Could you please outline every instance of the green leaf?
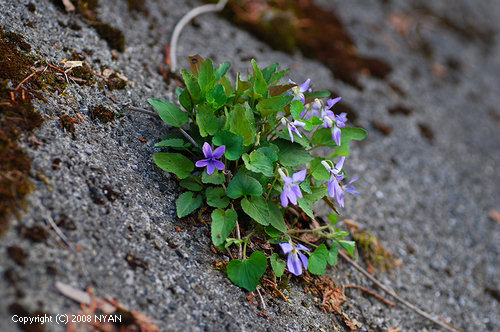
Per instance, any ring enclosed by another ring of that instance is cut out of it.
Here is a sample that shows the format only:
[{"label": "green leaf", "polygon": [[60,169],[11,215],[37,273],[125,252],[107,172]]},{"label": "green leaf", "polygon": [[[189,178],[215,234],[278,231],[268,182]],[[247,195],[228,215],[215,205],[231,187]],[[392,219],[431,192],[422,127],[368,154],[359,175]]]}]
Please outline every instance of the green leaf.
[{"label": "green leaf", "polygon": [[310,273],[317,275],[321,275],[325,273],[327,262],[329,255],[328,251],[325,245],[326,244],[320,244],[316,249],[310,256],[309,259],[308,269]]},{"label": "green leaf", "polygon": [[214,72],[214,67],[212,62],[211,59],[207,59],[203,62],[201,70],[198,76],[198,82],[202,92],[202,94],[212,88],[217,79]]},{"label": "green leaf", "polygon": [[[302,121],[301,116],[301,114],[304,109],[304,104],[299,100],[294,100],[290,105],[290,112],[294,120],[301,121]],[[308,130],[311,130],[309,129],[305,128]]]},{"label": "green leaf", "polygon": [[280,71],[272,74],[270,80],[269,78],[268,84],[273,84],[277,82],[283,78],[285,74],[289,71],[290,71],[290,69],[286,69],[281,71]]},{"label": "green leaf", "polygon": [[333,213],[330,213],[328,216],[329,221],[332,226],[336,226],[335,225],[338,221],[338,215]]},{"label": "green leaf", "polygon": [[200,104],[197,111],[196,116],[196,121],[198,125],[201,137],[204,137],[215,134],[218,128],[217,118],[214,113],[213,109],[209,106],[205,104]]},{"label": "green leaf", "polygon": [[286,264],[287,263],[283,260],[279,259],[279,257],[277,253],[273,253],[275,254],[271,255],[270,260],[272,268],[275,274],[278,278],[282,276],[284,272]]},{"label": "green leaf", "polygon": [[271,77],[275,72],[279,65],[278,63],[274,63],[262,69],[262,74],[266,82],[269,84],[270,82]]},{"label": "green leaf", "polygon": [[195,102],[200,100],[201,94],[200,86],[199,85],[195,75],[191,72],[184,69],[181,69],[180,71],[187,88],[188,91],[192,98]]},{"label": "green leaf", "polygon": [[224,174],[220,173],[217,171],[216,171],[210,175],[207,174],[205,169],[202,174],[202,182],[206,184],[212,184],[219,185],[224,183],[226,179],[225,178]]},{"label": "green leaf", "polygon": [[186,143],[183,139],[177,138],[168,138],[170,139],[166,139],[159,142],[154,145],[156,147],[162,147],[166,146],[171,147],[182,148],[189,147],[191,144],[187,142]]},{"label": "green leaf", "polygon": [[264,154],[267,158],[273,162],[277,161],[278,160],[278,156],[276,151],[271,147],[269,146],[258,148],[257,151]]},{"label": "green leaf", "polygon": [[338,246],[337,242],[333,241],[331,246],[328,252],[327,262],[332,266],[336,264],[338,256]]},{"label": "green leaf", "polygon": [[346,142],[342,143],[341,141],[341,146],[337,146],[334,151],[334,152],[330,157],[330,158],[334,158],[339,156],[343,156],[347,157],[350,155],[350,151],[349,142]]},{"label": "green leaf", "polygon": [[250,88],[252,85],[253,84],[247,81],[243,81],[240,79],[240,75],[238,72],[237,76],[236,85],[236,91],[238,95],[242,93],[246,90]]},{"label": "green leaf", "polygon": [[244,288],[249,291],[255,291],[259,280],[265,272],[267,268],[267,260],[266,256],[262,253],[258,251],[254,251],[248,259],[240,260],[231,260],[227,266],[227,273],[230,280],[235,284],[240,287]]},{"label": "green leaf", "polygon": [[350,255],[354,258],[355,256],[354,251],[355,247],[355,243],[354,241],[340,240],[338,242],[349,254]]},{"label": "green leaf", "polygon": [[310,204],[312,205],[313,204],[324,197],[328,192],[328,188],[324,186],[319,186],[321,187],[317,187],[311,188],[312,193],[304,195],[304,199]]},{"label": "green leaf", "polygon": [[183,89],[178,98],[180,103],[187,111],[191,111],[193,109],[193,105],[191,97],[187,89]]},{"label": "green leaf", "polygon": [[170,153],[161,152],[153,154],[153,159],[157,166],[165,171],[173,173],[179,177],[179,179],[183,179],[189,176],[191,172],[194,168],[194,164],[187,158],[183,155],[178,153]]},{"label": "green leaf", "polygon": [[310,185],[310,180],[309,178],[305,178],[307,179],[299,184],[299,185],[301,189],[303,192],[311,194],[312,192]]},{"label": "green leaf", "polygon": [[250,153],[250,155],[245,154],[241,155],[247,169],[248,170],[257,173],[261,173],[266,176],[271,177],[274,175],[272,161],[264,154],[255,150]]},{"label": "green leaf", "polygon": [[232,133],[226,130],[221,130],[216,133],[212,140],[213,144],[217,146],[225,145],[225,151],[224,156],[229,160],[237,160],[240,158],[243,151],[243,137]]},{"label": "green leaf", "polygon": [[221,187],[208,187],[206,190],[206,201],[209,206],[220,208],[226,208],[229,203],[229,199],[226,195],[226,194],[225,190]]},{"label": "green leaf", "polygon": [[321,99],[322,98],[326,98],[330,96],[330,92],[328,91],[312,91],[314,92],[309,92],[304,94],[305,98],[310,99],[317,98]]},{"label": "green leaf", "polygon": [[188,122],[189,118],[188,113],[184,112],[178,107],[167,101],[154,99],[149,99],[147,100],[149,104],[151,104],[156,110],[161,119],[167,124],[176,127],[181,127],[183,124]]},{"label": "green leaf", "polygon": [[288,96],[280,95],[269,98],[260,100],[256,107],[256,109],[260,112],[262,116],[266,116],[270,114],[276,113],[284,108],[293,98],[293,96]]},{"label": "green leaf", "polygon": [[319,181],[326,181],[330,178],[330,174],[326,169],[321,162],[325,159],[321,158],[318,157],[313,159],[310,164],[310,172],[314,178],[315,179]]},{"label": "green leaf", "polygon": [[230,198],[236,199],[244,195],[258,196],[262,195],[263,190],[261,185],[258,180],[245,173],[240,170],[232,179],[227,188],[227,193]]},{"label": "green leaf", "polygon": [[212,220],[211,227],[211,235],[214,246],[219,246],[223,244],[226,239],[231,233],[235,226],[237,219],[237,214],[235,210],[231,209],[225,210],[218,208],[212,212],[211,216]]},{"label": "green leaf", "polygon": [[267,204],[268,204],[268,208],[270,219],[270,224],[275,228],[280,231],[284,233],[287,231],[287,227],[280,209],[277,204],[271,201],[268,201]]},{"label": "green leaf", "polygon": [[316,130],[312,136],[311,139],[311,144],[315,145],[326,146],[336,146],[336,144],[332,137],[331,129],[329,128],[321,128],[317,130]]},{"label": "green leaf", "polygon": [[232,109],[229,115],[229,131],[244,138],[243,144],[246,146],[254,143],[255,141],[256,132],[254,122],[254,118],[251,112],[247,112],[241,104],[236,104]]},{"label": "green leaf", "polygon": [[264,230],[265,230],[266,234],[273,239],[278,240],[281,238],[281,232],[271,225],[267,225],[269,226],[266,226]]},{"label": "green leaf", "polygon": [[346,127],[341,129],[341,143],[347,142],[353,140],[357,140],[359,141],[364,139],[367,135],[367,131],[361,128],[350,127]]},{"label": "green leaf", "polygon": [[197,182],[192,179],[188,178],[187,179],[181,180],[179,183],[180,186],[189,190],[194,191],[201,191],[203,188],[204,187]]},{"label": "green leaf", "polygon": [[180,219],[181,218],[189,214],[201,206],[202,202],[202,198],[201,195],[196,196],[198,197],[193,198],[193,192],[188,191],[180,195],[176,201],[176,207],[177,215]]},{"label": "green leaf", "polygon": [[227,97],[224,88],[221,84],[218,84],[211,88],[206,95],[206,101],[212,105],[214,109],[217,109],[224,105],[227,99]]},{"label": "green leaf", "polygon": [[256,62],[253,58],[251,61],[252,66],[254,83],[253,86],[254,92],[261,97],[267,97],[268,89],[267,83],[263,76],[263,75]]},{"label": "green leaf", "polygon": [[230,62],[223,62],[219,64],[214,73],[216,78],[219,79],[225,75],[229,69],[231,65]]},{"label": "green leaf", "polygon": [[[309,139],[304,135],[301,137],[293,133],[294,137],[294,142],[299,144],[304,148],[309,148],[310,146]],[[276,132],[276,134],[278,137],[290,142],[291,142],[290,135],[289,137],[289,132],[288,132],[285,127],[284,129]]]},{"label": "green leaf", "polygon": [[222,84],[227,97],[229,97],[234,92],[233,87],[231,82],[228,78],[224,76],[221,80],[221,84]]},{"label": "green leaf", "polygon": [[304,198],[299,198],[297,199],[299,207],[312,219],[316,218],[315,217],[309,202]]},{"label": "green leaf", "polygon": [[292,143],[288,141],[281,139],[277,139],[272,142],[277,145],[279,149],[278,155],[280,163],[284,166],[291,166],[289,167],[298,166],[307,163],[314,158],[298,144]]},{"label": "green leaf", "polygon": [[241,201],[241,206],[244,212],[260,224],[266,226],[270,224],[270,219],[268,207],[267,203],[262,196],[255,196],[248,199],[244,197]]}]

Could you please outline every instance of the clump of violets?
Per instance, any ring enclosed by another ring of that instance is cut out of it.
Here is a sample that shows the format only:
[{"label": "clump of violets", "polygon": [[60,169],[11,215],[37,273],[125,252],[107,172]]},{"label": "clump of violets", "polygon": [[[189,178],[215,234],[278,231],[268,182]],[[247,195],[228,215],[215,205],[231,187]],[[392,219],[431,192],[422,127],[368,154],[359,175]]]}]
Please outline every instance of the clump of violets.
[{"label": "clump of violets", "polygon": [[[339,245],[353,255],[354,243],[343,238],[349,234],[334,227],[337,215],[329,216],[330,223],[310,230],[308,222],[298,222],[293,215],[314,219],[313,204],[322,199],[335,206],[344,207],[344,193],[358,194],[352,180],[345,184],[344,162],[350,153],[350,141],[365,139],[366,130],[347,126],[347,113],[334,114],[333,107],[341,101],[341,97],[331,98],[327,91],[312,91],[310,77],[299,85],[292,81],[282,82],[288,70],[278,70],[277,62],[261,69],[253,59],[246,79],[238,74],[232,82],[227,74],[230,67],[229,61],[214,65],[210,59],[206,60],[197,55],[190,58],[191,69],[180,70],[186,87],[176,89],[179,104],[153,99],[148,100],[164,122],[178,130],[172,130],[155,146],[169,149],[154,154],[153,159],[160,168],[177,176],[182,192],[176,200],[176,212],[180,219],[201,208],[209,213],[212,245],[220,250],[228,250],[238,256],[227,264],[227,275],[233,283],[250,291],[255,290],[270,261],[273,272],[281,278],[287,265],[290,274],[301,276],[305,270],[312,274],[324,274],[327,263],[334,264]],[[323,146],[323,152],[330,148],[329,157],[318,156],[312,151]],[[313,233],[317,241],[305,242],[300,233]],[[274,248],[274,253],[259,251],[263,240],[267,242],[267,248]],[[286,264],[277,252],[280,247],[286,257]],[[330,159],[340,157],[336,163]],[[247,256],[247,247],[252,252]]]},{"label": "clump of violets", "polygon": [[293,244],[286,242],[283,243],[280,243],[280,246],[286,256],[287,254],[287,267],[289,272],[297,276],[301,275],[303,271],[303,266],[306,271],[308,268],[308,257],[299,251],[308,251],[309,253],[310,249],[301,244],[294,246]]},{"label": "clump of violets", "polygon": [[218,160],[222,157],[225,151],[225,146],[223,145],[217,148],[213,151],[209,144],[205,142],[202,149],[204,155],[206,159],[202,159],[196,162],[196,167],[206,167],[207,174],[210,175],[214,172],[215,168],[221,170],[225,170],[225,164]]}]

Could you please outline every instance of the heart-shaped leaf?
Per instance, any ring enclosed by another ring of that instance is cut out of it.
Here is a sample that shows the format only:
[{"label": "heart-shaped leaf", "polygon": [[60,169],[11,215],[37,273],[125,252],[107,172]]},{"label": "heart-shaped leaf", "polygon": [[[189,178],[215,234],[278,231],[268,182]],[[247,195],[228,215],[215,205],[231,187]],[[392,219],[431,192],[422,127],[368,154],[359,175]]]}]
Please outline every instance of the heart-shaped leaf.
[{"label": "heart-shaped leaf", "polygon": [[183,155],[178,153],[169,153],[161,152],[153,154],[153,159],[157,166],[165,171],[173,173],[181,179],[188,177],[194,168],[194,164],[187,158]]},{"label": "heart-shaped leaf", "polygon": [[162,120],[167,124],[176,127],[181,127],[183,124],[188,122],[189,118],[188,113],[183,111],[175,105],[169,102],[164,100],[152,99],[151,98],[146,101],[153,106]]},{"label": "heart-shaped leaf", "polygon": [[229,209],[225,211],[219,208],[213,211],[211,215],[212,220],[211,227],[211,233],[212,241],[215,246],[219,246],[223,244],[226,239],[232,231],[236,223],[237,219],[237,214],[235,210]]},{"label": "heart-shaped leaf", "polygon": [[327,262],[328,256],[329,258],[329,253],[325,245],[326,244],[320,244],[316,249],[310,256],[309,258],[309,262],[308,269],[310,273],[318,275],[321,275],[325,273]]},{"label": "heart-shaped leaf", "polygon": [[259,181],[243,172],[239,171],[232,179],[227,188],[227,192],[229,197],[233,199],[239,198],[244,195],[259,196],[262,194],[263,190],[261,185]]},{"label": "heart-shaped leaf", "polygon": [[189,214],[201,206],[202,202],[202,198],[201,195],[196,196],[198,197],[193,198],[193,192],[188,191],[180,195],[176,202],[177,217],[181,218]]},{"label": "heart-shaped leaf", "polygon": [[243,151],[243,137],[230,132],[226,130],[221,130],[215,134],[212,140],[213,144],[217,146],[225,145],[226,149],[224,154],[227,159],[231,160],[235,160],[239,159]]},{"label": "heart-shaped leaf", "polygon": [[226,195],[226,194],[225,190],[221,187],[208,187],[206,190],[206,201],[209,206],[220,208],[226,208],[229,203],[229,199]]},{"label": "heart-shaped leaf", "polygon": [[268,206],[265,200],[262,196],[255,196],[250,198],[250,200],[244,197],[241,201],[241,206],[244,212],[260,224],[266,226],[270,224],[270,220]]},{"label": "heart-shaped leaf", "polygon": [[230,280],[235,284],[240,287],[244,288],[249,291],[255,291],[259,280],[265,272],[267,267],[267,258],[263,253],[258,251],[254,251],[248,259],[240,260],[231,260],[227,266],[227,273]]},{"label": "heart-shaped leaf", "polygon": [[273,253],[275,254],[271,255],[270,260],[272,268],[275,274],[278,278],[282,276],[284,272],[286,263],[284,260],[279,259],[279,257],[277,253]]}]

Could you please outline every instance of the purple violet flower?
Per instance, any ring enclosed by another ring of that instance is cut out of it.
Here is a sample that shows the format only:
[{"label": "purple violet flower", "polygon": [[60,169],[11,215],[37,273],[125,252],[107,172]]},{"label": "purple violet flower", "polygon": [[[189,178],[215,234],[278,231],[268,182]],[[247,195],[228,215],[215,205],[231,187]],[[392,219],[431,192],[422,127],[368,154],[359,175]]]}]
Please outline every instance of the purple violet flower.
[{"label": "purple violet flower", "polygon": [[215,168],[220,170],[224,170],[226,165],[217,159],[221,158],[225,151],[225,144],[217,148],[212,152],[210,145],[206,141],[202,148],[204,155],[207,159],[203,159],[196,162],[196,167],[207,167],[207,174],[210,175],[213,173]]},{"label": "purple violet flower", "polygon": [[[292,101],[296,100],[300,100],[304,105],[305,103],[305,99],[304,92],[308,91],[311,80],[309,77],[305,82],[297,86],[293,87],[291,92],[288,92],[284,95],[292,95],[294,96],[292,100]],[[296,84],[296,83],[290,80],[289,81],[290,84]]]},{"label": "purple violet flower", "polygon": [[301,198],[303,197],[298,183],[304,181],[306,176],[307,170],[305,169],[294,173],[292,177],[286,176],[282,170],[278,169],[280,175],[284,182],[283,190],[280,196],[281,203],[283,207],[287,207],[289,200],[293,205],[297,205],[297,198]]},{"label": "purple violet flower", "polygon": [[350,184],[357,180],[356,178],[351,179],[345,186],[341,182],[344,178],[344,174],[340,174],[345,160],[345,156],[342,156],[337,163],[333,169],[326,160],[321,162],[330,174],[330,177],[328,181],[328,195],[333,198],[335,198],[340,207],[344,208],[344,192],[353,193],[351,194],[358,195],[359,193],[355,187]]},{"label": "purple violet flower", "polygon": [[302,254],[299,250],[307,251],[311,251],[306,247],[298,243],[297,246],[294,246],[290,243],[285,242],[280,244],[280,246],[284,253],[284,254],[288,255],[287,260],[287,267],[290,272],[296,276],[301,275],[303,271],[302,267],[304,266],[305,270],[309,269],[308,268],[308,259],[306,255]]},{"label": "purple violet flower", "polygon": [[[344,128],[347,120],[347,113],[344,112],[339,115],[335,115],[330,109],[338,102],[341,100],[341,96],[336,98],[327,100],[327,105],[322,111],[321,118],[323,121],[323,128],[332,128],[332,138],[339,147],[341,144],[341,132],[340,128]],[[333,122],[335,119],[335,123]]]},{"label": "purple violet flower", "polygon": [[294,131],[299,137],[303,137],[302,136],[298,130],[297,127],[304,127],[305,125],[305,123],[300,121],[295,120],[292,122],[291,122],[287,119],[284,116],[281,120],[282,124],[287,126],[290,137],[292,143],[294,142],[294,138],[293,133]]}]

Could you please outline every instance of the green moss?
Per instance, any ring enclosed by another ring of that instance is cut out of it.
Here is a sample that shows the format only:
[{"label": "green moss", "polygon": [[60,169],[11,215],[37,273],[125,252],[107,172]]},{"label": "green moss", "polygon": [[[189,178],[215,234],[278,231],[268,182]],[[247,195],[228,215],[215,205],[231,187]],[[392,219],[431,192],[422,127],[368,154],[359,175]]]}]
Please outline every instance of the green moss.
[{"label": "green moss", "polygon": [[[26,54],[31,48],[20,35],[10,32],[5,32],[0,26],[0,161],[0,236],[7,230],[9,214],[17,212],[17,208],[24,208],[26,204],[24,197],[35,188],[28,180],[31,162],[26,152],[16,142],[23,133],[28,134],[42,123],[42,118],[33,108],[31,95],[22,87],[15,91],[15,87],[20,83],[31,73],[36,60]],[[29,83],[36,87],[36,80]]]},{"label": "green moss", "polygon": [[90,116],[93,120],[97,119],[102,122],[105,123],[109,122],[114,120],[115,116],[114,112],[110,110],[102,105],[99,105],[95,106],[91,106],[89,109]]},{"label": "green moss", "polygon": [[106,82],[109,90],[119,89],[118,90],[124,89],[127,85],[127,81],[121,78],[120,78],[118,74],[114,72],[109,77]]},{"label": "green moss", "polygon": [[100,21],[93,22],[91,25],[96,31],[99,35],[102,38],[108,43],[109,47],[118,51],[122,53],[125,49],[125,39],[123,34],[120,30]]},{"label": "green moss", "polygon": [[59,117],[60,121],[60,126],[68,132],[70,133],[74,133],[75,129],[75,124],[78,123],[78,120],[66,114],[64,114]]},{"label": "green moss", "polygon": [[378,269],[392,271],[394,264],[394,259],[393,254],[386,250],[382,245],[379,240],[368,231],[353,231],[353,237],[356,242],[357,247],[366,260]]}]

